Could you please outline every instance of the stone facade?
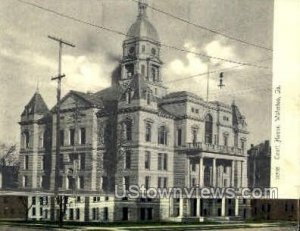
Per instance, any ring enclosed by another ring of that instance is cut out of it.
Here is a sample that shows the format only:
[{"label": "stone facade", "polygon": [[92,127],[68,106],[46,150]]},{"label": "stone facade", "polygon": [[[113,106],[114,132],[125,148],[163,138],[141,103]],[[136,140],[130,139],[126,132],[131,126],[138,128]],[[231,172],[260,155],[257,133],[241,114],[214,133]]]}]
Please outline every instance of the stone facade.
[{"label": "stone facade", "polygon": [[[230,217],[239,215],[238,199],[230,201],[226,199],[205,200],[198,198],[170,198],[152,199],[146,198],[130,199],[126,197],[120,199],[113,197],[116,184],[118,191],[127,191],[130,185],[144,186],[146,188],[191,188],[196,186],[205,187],[247,187],[247,155],[245,151],[248,133],[246,121],[235,104],[227,105],[220,102],[206,102],[201,97],[189,92],[178,92],[168,93],[161,74],[160,45],[158,33],[147,17],[146,12],[147,5],[139,2],[139,13],[136,21],[130,28],[123,44],[123,54],[119,72],[113,76],[111,87],[92,94],[72,91],[61,99],[61,120],[60,135],[61,153],[57,162],[55,152],[56,146],[56,107],[49,111],[38,91],[26,107],[21,117],[21,159],[22,163],[20,177],[22,187],[29,190],[41,189],[54,191],[56,163],[59,162],[59,190],[66,194],[73,195],[67,208],[66,219],[82,221],[157,220],[182,220],[193,216],[197,221],[202,217],[217,216]],[[84,201],[71,202],[77,198],[74,194],[84,198]],[[95,202],[93,196],[87,198],[87,193],[98,195]],[[109,200],[100,200],[108,196]],[[74,219],[76,213],[78,219]]]}]

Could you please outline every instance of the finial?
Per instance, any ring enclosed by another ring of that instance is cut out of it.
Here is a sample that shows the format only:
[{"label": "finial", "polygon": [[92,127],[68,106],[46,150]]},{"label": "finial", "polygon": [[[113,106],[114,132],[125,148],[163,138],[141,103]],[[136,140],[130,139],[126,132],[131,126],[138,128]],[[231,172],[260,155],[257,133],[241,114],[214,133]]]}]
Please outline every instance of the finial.
[{"label": "finial", "polygon": [[144,17],[148,16],[146,14],[146,10],[148,6],[147,2],[145,1],[147,0],[139,0],[138,6],[139,10],[139,17]]},{"label": "finial", "polygon": [[36,93],[39,93],[39,77],[38,75],[37,80]]}]

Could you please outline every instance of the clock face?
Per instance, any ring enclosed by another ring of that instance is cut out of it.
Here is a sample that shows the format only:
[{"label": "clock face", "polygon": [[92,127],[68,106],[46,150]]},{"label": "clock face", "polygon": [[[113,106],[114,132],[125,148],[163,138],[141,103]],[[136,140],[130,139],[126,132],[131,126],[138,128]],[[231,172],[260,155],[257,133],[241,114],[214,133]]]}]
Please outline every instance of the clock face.
[{"label": "clock face", "polygon": [[130,47],[129,52],[129,54],[134,54],[135,50],[135,47]]},{"label": "clock face", "polygon": [[152,55],[155,55],[156,54],[156,50],[157,49],[153,48],[151,50]]}]

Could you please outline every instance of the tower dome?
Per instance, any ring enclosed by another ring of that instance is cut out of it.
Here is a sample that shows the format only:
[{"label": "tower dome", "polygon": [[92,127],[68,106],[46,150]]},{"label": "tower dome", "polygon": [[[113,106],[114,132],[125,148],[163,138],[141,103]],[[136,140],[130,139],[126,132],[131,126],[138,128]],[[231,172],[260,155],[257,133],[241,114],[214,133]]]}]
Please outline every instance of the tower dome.
[{"label": "tower dome", "polygon": [[127,35],[128,39],[137,38],[141,39],[142,38],[151,40],[155,42],[159,42],[159,38],[158,33],[154,26],[149,22],[146,12],[148,6],[147,3],[143,2],[144,1],[139,1],[138,6],[139,10],[139,14],[136,20],[131,26],[127,33]]}]

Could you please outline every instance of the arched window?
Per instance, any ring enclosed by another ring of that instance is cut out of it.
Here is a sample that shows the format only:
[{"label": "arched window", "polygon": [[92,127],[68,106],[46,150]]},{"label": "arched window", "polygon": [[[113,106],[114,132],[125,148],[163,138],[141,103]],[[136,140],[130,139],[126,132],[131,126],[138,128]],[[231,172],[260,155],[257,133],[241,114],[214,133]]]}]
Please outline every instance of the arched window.
[{"label": "arched window", "polygon": [[152,130],[152,126],[151,123],[147,122],[149,123],[146,123],[145,136],[145,141],[147,142],[151,142],[151,135],[152,131],[150,130]]},{"label": "arched window", "polygon": [[211,115],[209,114],[207,114],[205,118],[205,143],[212,144],[213,130],[213,119]]},{"label": "arched window", "polygon": [[167,138],[168,134],[167,130],[165,126],[161,126],[160,128],[159,126],[158,133],[158,143],[160,144],[167,145]]}]

